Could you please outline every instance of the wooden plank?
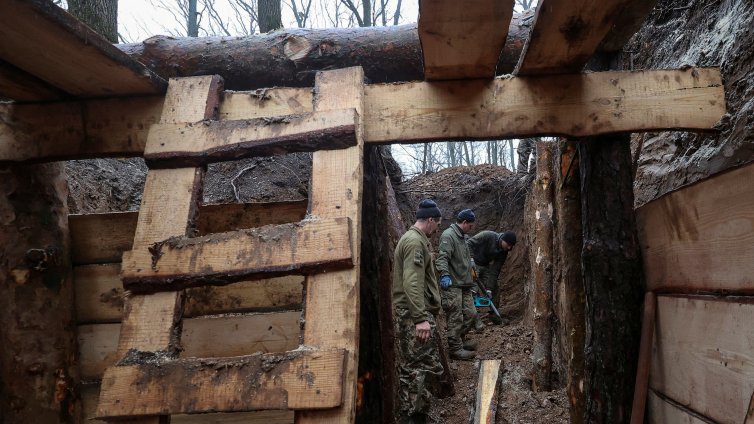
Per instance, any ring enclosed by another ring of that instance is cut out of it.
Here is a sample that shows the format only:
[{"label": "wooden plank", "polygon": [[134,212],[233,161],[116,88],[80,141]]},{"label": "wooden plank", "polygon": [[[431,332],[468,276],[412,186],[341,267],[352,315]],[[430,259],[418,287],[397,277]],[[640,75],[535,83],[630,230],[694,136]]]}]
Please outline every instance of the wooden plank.
[{"label": "wooden plank", "polygon": [[17,102],[51,101],[63,99],[68,95],[33,76],[28,74],[12,65],[0,60],[0,98],[11,99]]},{"label": "wooden plank", "polygon": [[[300,327],[299,325],[300,311],[295,311],[276,313],[202,317],[183,320],[181,340],[181,357],[221,357],[240,356],[260,352],[283,352],[296,349],[299,344]],[[113,322],[112,324],[87,324],[77,326],[80,357],[79,361],[81,377],[84,381],[100,380],[106,368],[114,365],[120,359],[117,354],[118,338],[121,325]]]},{"label": "wooden plank", "polygon": [[[582,137],[622,131],[640,132],[666,129],[711,130],[725,112],[724,94],[719,69],[709,68],[690,68],[683,70],[609,72],[549,77],[513,77],[488,81],[471,81],[421,82],[367,86],[362,121],[365,142],[377,144],[462,140],[494,140],[543,135],[561,135],[567,137]],[[120,101],[112,99],[110,108],[90,107],[99,114],[86,120],[86,132],[79,123],[81,108],[89,108],[92,102],[75,102],[52,105],[0,105],[0,162],[83,158],[97,156],[139,156],[143,154],[147,130],[156,116],[136,107],[114,107]],[[250,101],[234,101],[222,107],[228,119],[250,119],[260,116]],[[72,121],[55,114],[64,113],[74,117]],[[278,89],[270,89],[266,92],[275,98]],[[95,128],[105,128],[97,131],[97,140],[91,137]],[[235,93],[230,99],[239,99],[242,93]],[[146,98],[145,103],[155,102],[154,98]],[[55,120],[49,125],[45,121],[51,117]],[[115,127],[110,120],[123,124]],[[299,108],[290,108],[291,114]]]},{"label": "wooden plank", "polygon": [[267,409],[309,409],[334,408],[342,403],[343,372],[345,355],[342,348],[322,351],[302,349],[281,354],[265,354],[226,358],[204,359],[189,359],[113,367],[107,370],[103,379],[97,414],[99,418],[129,417],[161,414],[194,413],[221,411],[245,411]]},{"label": "wooden plank", "polygon": [[650,387],[692,410],[721,423],[742,423],[746,415],[751,395],[754,390],[754,328],[751,324],[754,320],[754,305],[747,298],[679,297],[657,296],[658,308],[650,380]]},{"label": "wooden plank", "polygon": [[624,17],[619,13],[632,1],[626,0],[573,0],[569,1],[555,0],[540,0],[537,6],[535,18],[528,41],[524,47],[514,74],[521,75],[566,74],[580,72],[596,51],[598,47],[613,26]]},{"label": "wooden plank", "polygon": [[[134,237],[133,249],[139,249],[173,236],[184,236],[193,231],[194,222],[200,198],[200,184],[203,173],[202,168],[185,168],[173,170],[155,170],[148,173]],[[168,357],[175,357],[179,349],[179,333],[176,329],[182,313],[183,291],[174,291],[145,295],[135,295],[126,299],[117,357],[122,358],[128,352],[159,352]],[[160,119],[160,123],[191,122],[215,118],[222,92],[222,79],[216,76],[171,79],[164,103],[164,109]],[[141,419],[140,424],[154,423],[163,419],[158,416]],[[108,394],[104,386],[103,395]]]},{"label": "wooden plank", "polygon": [[648,422],[651,424],[707,424],[712,422],[712,421],[698,417],[661,398],[654,391],[650,391],[648,401]]},{"label": "wooden plank", "polygon": [[[305,277],[298,275],[290,275],[276,278],[240,282],[220,287],[207,286],[188,289],[185,296],[184,317],[192,317],[233,312],[256,312],[300,309],[302,304],[302,289]],[[120,277],[120,264],[97,264],[74,267],[74,281],[76,293],[76,314],[78,323],[105,323],[120,322],[123,311],[124,294]]]},{"label": "wooden plank", "polygon": [[[293,424],[294,416],[294,411],[278,410],[272,411],[261,411],[230,413],[218,413],[196,414],[189,415],[185,414],[180,414],[172,415],[170,419],[170,424]],[[100,387],[99,383],[82,385],[80,392],[81,396],[83,411],[83,419],[88,423],[98,424],[106,422],[104,421],[95,419],[96,413],[96,409],[99,398]]]},{"label": "wooden plank", "polygon": [[617,13],[619,20],[613,22],[613,26],[603,40],[598,49],[599,52],[616,52],[622,49],[628,40],[638,31],[657,3],[657,0],[636,0],[629,2],[625,2],[621,11]]},{"label": "wooden plank", "polygon": [[[112,213],[77,215],[69,215],[69,226],[71,234],[71,244],[72,260],[74,264],[87,264],[121,262],[122,252],[131,250],[139,212],[116,212]],[[197,225],[198,235],[229,231],[275,224],[281,224],[301,221],[306,215],[307,201],[292,201],[288,202],[269,202],[233,204],[200,205]]]},{"label": "wooden plank", "polygon": [[483,78],[494,78],[498,59],[506,40],[513,12],[513,0],[469,0],[465,1],[447,0],[420,0],[419,7],[418,31],[423,55],[425,77],[427,81],[458,79]]},{"label": "wooden plank", "polygon": [[637,209],[637,221],[647,289],[669,292],[719,292],[754,293],[754,253],[750,247],[754,244],[754,187],[751,183],[754,178],[754,165],[747,166],[717,175],[668,194]]},{"label": "wooden plank", "polygon": [[41,0],[4,0],[0,4],[0,58],[68,93],[80,97],[97,97],[123,95],[153,94],[165,92],[166,82],[147,68],[114,46],[98,34],[49,1]]},{"label": "wooden plank", "polygon": [[634,391],[634,395],[631,414],[631,424],[643,424],[645,420],[645,410],[649,385],[649,375],[651,364],[651,354],[656,312],[656,295],[652,292],[645,292],[644,307],[642,322],[641,339],[639,347],[639,354]]},{"label": "wooden plank", "polygon": [[498,393],[500,385],[501,360],[482,360],[479,369],[479,374],[477,382],[476,396],[473,423],[478,424],[494,424],[496,414]]},{"label": "wooden plank", "polygon": [[[304,339],[304,344],[322,349],[333,348],[342,348],[346,350],[346,368],[344,372],[343,407],[329,411],[303,412],[297,414],[296,423],[349,423],[354,421],[356,408],[356,388],[358,377],[360,256],[362,191],[363,185],[363,143],[362,130],[359,125],[356,132],[358,144],[347,149],[334,151],[319,151],[314,153],[310,197],[310,211],[314,216],[331,218],[340,217],[350,217],[354,268],[346,270],[307,276]],[[361,67],[355,67],[317,73],[315,109],[319,111],[354,107],[361,116],[364,109],[364,75]]]},{"label": "wooden plank", "polygon": [[320,272],[324,270],[349,268],[353,267],[352,254],[351,224],[348,218],[331,219],[311,219],[292,224],[285,224],[211,235],[194,238],[176,237],[124,253],[122,279],[125,288],[131,290],[169,290],[198,285],[221,285],[245,278],[264,277],[297,273]]},{"label": "wooden plank", "polygon": [[270,117],[313,112],[313,95],[311,87],[293,88],[281,87],[242,92],[226,91],[219,112],[219,120],[228,120],[251,119],[266,117]]},{"label": "wooden plank", "polygon": [[[294,411],[278,410],[273,411],[261,411],[230,413],[219,413],[197,414],[188,415],[186,414],[180,414],[172,415],[170,419],[170,424],[293,424],[294,416]],[[96,409],[99,398],[100,387],[99,383],[82,385],[80,392],[81,396],[84,422],[97,424],[106,422],[105,421],[93,419],[96,415]]]},{"label": "wooden plank", "polygon": [[164,97],[148,96],[144,97],[43,104],[30,104],[0,103],[0,162],[69,159],[81,159],[97,157],[130,156],[139,156],[144,149],[149,126],[159,121]]},{"label": "wooden plank", "polygon": [[692,68],[686,70],[660,71],[606,72],[563,76],[496,79],[492,81],[466,81],[380,85],[367,86],[364,119],[365,142],[370,143],[413,143],[423,141],[517,138],[526,136],[551,135],[574,137],[629,131],[633,132],[664,128],[682,128],[710,130],[725,112],[724,94],[719,69]]},{"label": "wooden plank", "polygon": [[357,116],[353,109],[317,112],[268,118],[220,121],[207,121],[199,123],[153,125],[150,130],[148,144],[143,156],[150,168],[166,168],[204,165],[208,163],[255,157],[270,156],[296,152],[307,152],[345,148],[355,144],[354,130]]}]

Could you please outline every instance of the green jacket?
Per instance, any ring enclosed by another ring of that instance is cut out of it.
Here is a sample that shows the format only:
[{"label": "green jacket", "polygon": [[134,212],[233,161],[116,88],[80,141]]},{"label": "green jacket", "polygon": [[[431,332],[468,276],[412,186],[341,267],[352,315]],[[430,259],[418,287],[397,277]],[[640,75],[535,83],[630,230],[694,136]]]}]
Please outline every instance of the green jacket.
[{"label": "green jacket", "polygon": [[408,310],[414,323],[418,323],[429,319],[439,313],[441,301],[433,257],[430,248],[430,244],[424,232],[413,226],[401,237],[396,247],[394,255],[393,278],[393,294],[392,298],[394,308]]},{"label": "green jacket", "polygon": [[470,271],[470,254],[466,242],[466,237],[458,225],[454,223],[441,234],[440,241],[438,258],[436,264],[439,276],[450,275],[454,287],[463,288],[471,287],[474,285]]},{"label": "green jacket", "polygon": [[481,266],[490,267],[496,276],[500,269],[507,258],[508,252],[502,249],[498,240],[499,233],[492,231],[482,231],[468,239],[467,243],[472,256],[476,264]]}]

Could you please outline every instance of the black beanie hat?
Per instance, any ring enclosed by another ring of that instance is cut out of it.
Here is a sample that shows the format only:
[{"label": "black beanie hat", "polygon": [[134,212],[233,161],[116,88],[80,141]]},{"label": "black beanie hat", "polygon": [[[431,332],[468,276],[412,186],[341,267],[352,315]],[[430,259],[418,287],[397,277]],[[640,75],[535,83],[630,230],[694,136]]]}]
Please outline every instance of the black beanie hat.
[{"label": "black beanie hat", "polygon": [[416,218],[437,218],[441,217],[441,213],[437,205],[433,200],[429,199],[425,199],[420,203],[416,212]]},{"label": "black beanie hat", "polygon": [[513,246],[516,244],[517,238],[515,233],[510,231],[506,231],[506,232],[501,233],[498,238],[499,243],[501,239],[502,240],[506,241],[509,245]]},{"label": "black beanie hat", "polygon": [[474,212],[470,209],[465,209],[461,211],[460,211],[457,216],[457,221],[460,222],[465,221],[470,222],[474,222],[475,220],[475,216]]}]

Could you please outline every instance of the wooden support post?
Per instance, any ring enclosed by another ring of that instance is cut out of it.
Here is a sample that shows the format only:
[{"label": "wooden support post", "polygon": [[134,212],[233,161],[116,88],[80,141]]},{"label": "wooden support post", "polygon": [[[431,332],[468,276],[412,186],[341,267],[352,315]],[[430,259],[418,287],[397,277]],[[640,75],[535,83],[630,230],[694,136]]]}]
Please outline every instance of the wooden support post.
[{"label": "wooden support post", "polygon": [[607,422],[619,424],[628,422],[632,399],[640,337],[641,305],[644,292],[641,276],[641,263],[633,205],[633,187],[629,135],[613,135],[582,140],[578,144],[581,178],[583,239],[582,256],[582,272],[585,286],[586,302],[585,376],[586,422]]},{"label": "wooden support post", "polygon": [[501,380],[500,376],[502,369],[502,360],[482,360],[479,367],[479,374],[477,383],[475,404],[472,424],[494,424],[496,415],[497,402]]},{"label": "wooden support post", "polygon": [[644,301],[644,310],[642,322],[641,336],[639,358],[637,369],[631,418],[631,424],[643,424],[649,384],[649,377],[651,361],[653,337],[655,324],[656,304],[656,298],[653,292],[647,292]]},{"label": "wooden support post", "polygon": [[[296,415],[296,423],[349,423],[354,421],[356,406],[356,389],[358,364],[361,215],[363,175],[363,140],[360,122],[356,126],[357,145],[344,150],[315,152],[313,157],[312,184],[310,199],[310,214],[322,218],[351,217],[351,222],[353,269],[314,275],[307,277],[304,339],[304,344],[322,349],[335,348],[346,348],[346,368],[344,373],[343,404],[338,408],[327,411],[302,411]],[[315,101],[315,110],[320,111],[349,108],[354,108],[361,117],[363,111],[364,91],[363,70],[359,67],[317,73],[315,90],[317,94]]]},{"label": "wooden support post", "polygon": [[555,249],[557,277],[557,313],[560,324],[559,336],[561,357],[563,361],[561,375],[565,375],[566,390],[570,406],[569,411],[571,424],[583,424],[585,399],[584,386],[584,356],[585,320],[584,286],[581,274],[581,260],[582,238],[580,181],[577,141],[569,140],[560,140],[556,162],[555,196]]},{"label": "wooden support post", "polygon": [[532,386],[535,391],[549,391],[551,387],[552,372],[552,327],[553,249],[553,180],[552,176],[553,160],[553,143],[548,141],[537,141],[536,146],[537,156],[536,177],[534,184],[534,190],[536,214],[535,243],[530,249],[535,256],[533,267],[533,286],[532,290],[533,302],[533,328],[534,338],[532,352],[533,365]]},{"label": "wooden support post", "polygon": [[[183,168],[150,171],[147,177],[132,249],[146,249],[153,244],[171,237],[191,235],[194,231],[194,223],[200,199],[200,186],[203,170],[198,168]],[[126,301],[119,345],[119,358],[133,349],[145,352],[161,352],[174,357],[178,354],[179,325],[182,312],[182,290],[148,295],[130,296]],[[171,79],[166,97],[161,123],[192,122],[215,118],[218,110],[222,91],[222,79],[216,76]],[[145,419],[144,423],[158,422],[159,417]],[[101,397],[107,397],[104,386]]]}]

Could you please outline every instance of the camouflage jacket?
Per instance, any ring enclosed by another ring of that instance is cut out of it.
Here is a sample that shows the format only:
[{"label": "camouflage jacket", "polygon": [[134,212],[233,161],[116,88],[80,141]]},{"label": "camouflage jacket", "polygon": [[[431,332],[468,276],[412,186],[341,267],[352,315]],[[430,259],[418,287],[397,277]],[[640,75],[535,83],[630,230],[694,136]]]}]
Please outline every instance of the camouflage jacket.
[{"label": "camouflage jacket", "polygon": [[401,237],[396,247],[394,255],[393,280],[393,302],[394,308],[408,310],[414,323],[418,323],[427,320],[438,313],[440,309],[440,297],[434,261],[431,251],[429,241],[423,231],[413,226]]},{"label": "camouflage jacket", "polygon": [[458,225],[454,223],[441,234],[440,241],[438,258],[436,264],[439,275],[450,275],[454,287],[464,288],[473,286],[473,283],[470,272],[470,254],[466,242],[466,236],[462,231]]}]

